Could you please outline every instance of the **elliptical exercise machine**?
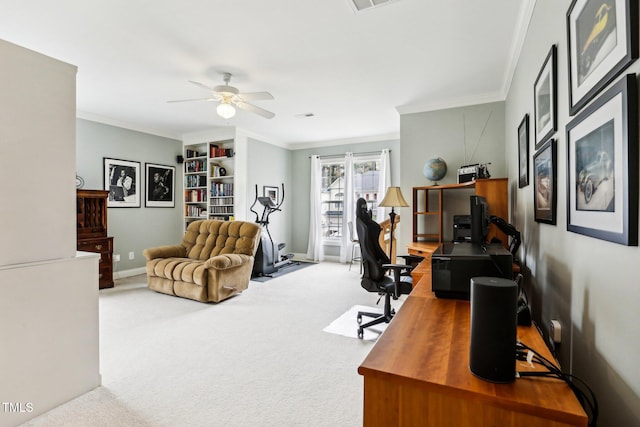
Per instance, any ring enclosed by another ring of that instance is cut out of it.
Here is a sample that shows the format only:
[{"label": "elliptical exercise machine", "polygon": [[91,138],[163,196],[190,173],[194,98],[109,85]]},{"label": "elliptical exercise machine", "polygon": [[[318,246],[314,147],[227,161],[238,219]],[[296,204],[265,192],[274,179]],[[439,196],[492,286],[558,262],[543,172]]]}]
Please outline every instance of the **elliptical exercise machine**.
[{"label": "elliptical exercise machine", "polygon": [[[262,196],[258,197],[258,187],[256,183],[255,189],[256,193],[256,197],[250,209],[256,216],[255,222],[261,225],[262,229],[260,242],[255,257],[252,276],[268,276],[282,268],[292,263],[293,254],[288,254],[280,255],[280,252],[285,248],[285,243],[275,243],[272,238],[269,229],[269,217],[273,212],[281,211],[280,207],[284,200],[284,184],[282,184],[282,196],[277,206],[270,197]],[[261,216],[253,208],[258,202],[264,207]]]}]

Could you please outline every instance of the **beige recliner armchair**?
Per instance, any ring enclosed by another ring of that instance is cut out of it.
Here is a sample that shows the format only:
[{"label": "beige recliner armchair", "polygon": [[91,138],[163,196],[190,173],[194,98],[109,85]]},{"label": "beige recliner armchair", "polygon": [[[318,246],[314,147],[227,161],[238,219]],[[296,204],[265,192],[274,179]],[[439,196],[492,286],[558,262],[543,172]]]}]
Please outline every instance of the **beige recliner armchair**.
[{"label": "beige recliner armchair", "polygon": [[145,249],[143,253],[147,260],[146,268],[148,287],[154,291],[204,302],[218,302],[237,294],[248,288],[261,231],[258,224],[241,221],[200,220],[190,223],[181,244]]}]

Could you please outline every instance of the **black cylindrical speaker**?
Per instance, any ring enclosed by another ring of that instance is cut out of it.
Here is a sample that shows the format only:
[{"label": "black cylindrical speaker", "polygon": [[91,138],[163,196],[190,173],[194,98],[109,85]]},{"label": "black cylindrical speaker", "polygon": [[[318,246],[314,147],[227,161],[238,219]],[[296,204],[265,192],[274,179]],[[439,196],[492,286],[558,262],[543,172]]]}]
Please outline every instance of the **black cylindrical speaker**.
[{"label": "black cylindrical speaker", "polygon": [[184,161],[184,157],[181,155],[177,155],[176,158],[176,160],[178,164],[182,164]]},{"label": "black cylindrical speaker", "polygon": [[497,383],[509,383],[515,380],[516,335],[517,331],[517,300],[518,290],[517,285],[514,281],[502,278],[490,277],[475,277],[470,279],[471,283],[471,320],[470,355],[469,366],[472,373],[482,379]]}]

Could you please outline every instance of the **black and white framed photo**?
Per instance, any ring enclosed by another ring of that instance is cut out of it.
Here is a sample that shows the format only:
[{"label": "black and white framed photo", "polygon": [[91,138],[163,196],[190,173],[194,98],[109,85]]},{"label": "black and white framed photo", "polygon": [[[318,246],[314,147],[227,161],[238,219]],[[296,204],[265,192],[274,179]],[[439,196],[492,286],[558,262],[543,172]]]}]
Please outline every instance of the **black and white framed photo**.
[{"label": "black and white framed photo", "polygon": [[519,189],[529,185],[529,115],[526,113],[518,128],[518,144],[519,166]]},{"label": "black and white framed photo", "polygon": [[546,57],[537,77],[534,84],[534,122],[535,146],[537,150],[557,129],[557,87],[556,44],[552,46]]},{"label": "black and white framed photo", "polygon": [[570,114],[574,115],[638,57],[638,19],[637,0],[573,0],[567,13],[567,24]]},{"label": "black and white framed photo", "polygon": [[557,200],[557,179],[556,146],[555,140],[551,138],[534,154],[533,163],[534,191],[534,217],[535,221],[554,225],[556,224]]},{"label": "black and white framed photo", "polygon": [[263,196],[265,197],[269,197],[276,206],[278,205],[279,201],[279,188],[275,186],[263,186]]},{"label": "black and white framed photo", "polygon": [[104,189],[109,191],[107,207],[140,207],[141,203],[140,170],[141,166],[140,162],[109,158],[104,157]]},{"label": "black and white framed photo", "polygon": [[146,181],[146,188],[145,207],[175,207],[175,167],[150,163],[145,163]]},{"label": "black and white framed photo", "polygon": [[625,245],[634,246],[638,245],[638,144],[637,121],[637,86],[635,74],[628,74],[605,92],[571,121],[566,128],[567,150],[567,229],[573,232]]}]

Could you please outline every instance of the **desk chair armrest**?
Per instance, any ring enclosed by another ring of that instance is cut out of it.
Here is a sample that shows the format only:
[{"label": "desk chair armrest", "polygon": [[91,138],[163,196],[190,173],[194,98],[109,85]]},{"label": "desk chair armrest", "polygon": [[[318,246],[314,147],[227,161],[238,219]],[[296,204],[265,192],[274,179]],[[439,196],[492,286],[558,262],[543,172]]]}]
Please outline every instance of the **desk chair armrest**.
[{"label": "desk chair armrest", "polygon": [[382,268],[389,269],[397,270],[399,271],[409,269],[413,268],[409,265],[405,264],[382,264]]},{"label": "desk chair armrest", "polygon": [[394,299],[397,299],[400,295],[400,288],[401,276],[403,276],[402,271],[404,270],[411,271],[413,267],[409,265],[403,264],[383,264],[381,268],[389,269],[393,271],[394,279]]},{"label": "desk chair armrest", "polygon": [[398,257],[402,258],[404,259],[406,264],[414,268],[424,260],[424,257],[422,256],[410,254],[408,255],[399,255]]}]

